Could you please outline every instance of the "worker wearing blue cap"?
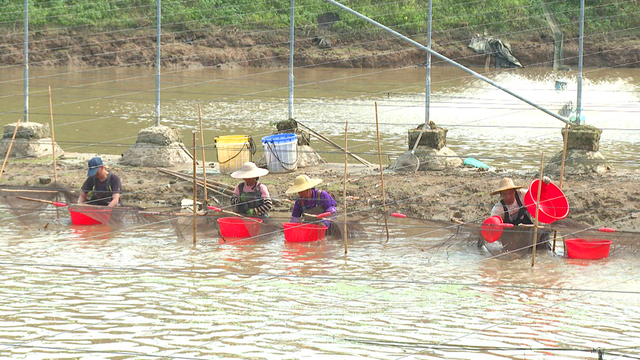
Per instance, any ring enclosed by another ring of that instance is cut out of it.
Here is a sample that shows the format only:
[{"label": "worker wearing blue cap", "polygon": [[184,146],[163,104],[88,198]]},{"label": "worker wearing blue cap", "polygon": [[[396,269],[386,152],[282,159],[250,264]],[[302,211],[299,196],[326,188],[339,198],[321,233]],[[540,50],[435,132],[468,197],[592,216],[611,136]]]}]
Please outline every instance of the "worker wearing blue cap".
[{"label": "worker wearing blue cap", "polygon": [[88,176],[81,188],[82,191],[78,199],[78,203],[85,203],[93,205],[97,205],[113,207],[120,204],[120,195],[122,188],[120,179],[117,175],[109,173],[106,169],[100,157],[95,157],[88,161]]}]

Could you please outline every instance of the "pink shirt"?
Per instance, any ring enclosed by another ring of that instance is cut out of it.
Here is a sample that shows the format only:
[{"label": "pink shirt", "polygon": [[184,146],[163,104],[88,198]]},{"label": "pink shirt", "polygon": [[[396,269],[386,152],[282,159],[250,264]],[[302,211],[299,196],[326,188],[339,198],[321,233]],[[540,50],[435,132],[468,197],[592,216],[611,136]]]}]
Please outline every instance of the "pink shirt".
[{"label": "pink shirt", "polygon": [[[269,192],[266,186],[267,185],[262,184],[258,182],[252,186],[248,186],[245,182],[244,188],[244,192],[254,192],[258,189],[256,189],[256,185],[260,185],[260,191],[262,199],[263,198],[269,198],[270,196]],[[238,184],[235,189],[234,191],[234,195],[238,196],[240,195],[239,184]]]}]

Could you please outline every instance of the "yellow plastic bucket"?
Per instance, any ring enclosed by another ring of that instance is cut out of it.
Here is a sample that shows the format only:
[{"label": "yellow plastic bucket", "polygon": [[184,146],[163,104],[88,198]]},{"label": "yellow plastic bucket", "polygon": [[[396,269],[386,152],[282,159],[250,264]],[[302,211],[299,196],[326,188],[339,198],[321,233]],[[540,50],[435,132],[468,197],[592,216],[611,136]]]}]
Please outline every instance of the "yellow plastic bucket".
[{"label": "yellow plastic bucket", "polygon": [[228,135],[226,136],[220,136],[215,138],[219,168],[221,173],[230,173],[239,170],[245,162],[251,161],[250,135]]}]

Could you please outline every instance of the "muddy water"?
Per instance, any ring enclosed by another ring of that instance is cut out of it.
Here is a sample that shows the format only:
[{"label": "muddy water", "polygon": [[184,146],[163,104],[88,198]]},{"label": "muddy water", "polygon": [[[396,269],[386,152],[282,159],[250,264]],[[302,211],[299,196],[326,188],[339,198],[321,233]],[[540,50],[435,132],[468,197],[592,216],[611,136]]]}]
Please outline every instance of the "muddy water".
[{"label": "muddy water", "polygon": [[[546,253],[539,256],[534,270],[528,258],[514,261],[491,260],[489,253],[461,239],[448,240],[451,233],[431,224],[413,224],[405,220],[392,220],[391,241],[385,243],[382,228],[370,228],[368,239],[351,239],[347,257],[340,240],[298,244],[285,242],[281,234],[224,244],[214,237],[202,238],[194,249],[190,241],[178,241],[166,223],[109,233],[109,226],[70,226],[67,219],[44,228],[43,224],[54,219],[51,211],[27,228],[6,216],[0,227],[3,234],[0,256],[1,297],[0,356],[7,358],[41,359],[48,358],[114,359],[159,357],[168,359],[253,358],[286,359],[303,358],[450,359],[511,359],[534,358],[596,359],[593,348],[619,349],[613,352],[640,356],[638,349],[620,349],[639,345],[640,323],[640,275],[636,255],[617,251],[609,259],[597,261],[572,260]],[[460,346],[484,346],[490,349],[464,349]],[[612,352],[605,352],[605,358],[613,358]]]},{"label": "muddy water", "polygon": [[[168,224],[114,231],[108,226],[80,227],[69,225],[68,220],[43,226],[54,218],[50,211],[26,226],[2,212],[0,259],[0,357],[32,359],[57,358],[254,358],[507,359],[540,358],[593,359],[592,348],[619,349],[608,353],[640,355],[639,349],[626,349],[640,344],[640,273],[636,254],[617,250],[608,260],[588,261],[541,254],[533,270],[528,259],[512,261],[492,260],[488,252],[464,241],[448,240],[451,234],[405,220],[392,223],[392,240],[386,244],[380,228],[370,230],[368,239],[351,239],[347,257],[340,241],[305,244],[286,243],[281,234],[222,245],[217,237],[202,237],[194,249],[188,241],[179,241]],[[48,122],[47,84],[53,85],[57,140],[67,150],[121,154],[135,140],[138,129],[154,124],[153,73],[141,69],[53,70],[33,68],[31,86],[31,120]],[[350,120],[351,148],[364,152],[374,150],[375,121],[372,102],[377,101],[385,151],[394,157],[406,147],[406,129],[424,120],[423,69],[385,70],[323,70],[296,70],[296,118],[340,141],[345,120]],[[535,166],[540,150],[553,153],[561,149],[560,123],[522,105],[455,70],[435,68],[431,119],[449,128],[449,146],[462,156],[476,156],[488,163],[522,169]],[[269,122],[287,118],[287,70],[165,70],[163,78],[163,123],[183,127],[185,138],[197,123],[197,102],[203,102],[207,139],[226,134],[250,134],[257,138],[272,132]],[[638,136],[636,123],[640,69],[588,71],[584,89],[587,122],[605,129],[601,143],[604,156],[637,169]],[[553,90],[555,76],[542,69],[526,69],[513,72],[487,74],[501,83],[555,110],[572,97],[573,86],[560,95]],[[0,70],[0,107],[3,124],[15,120],[22,112],[20,71]],[[329,160],[341,158],[331,149],[313,141]],[[491,349],[447,348],[443,345],[485,346]]]},{"label": "muddy water", "polygon": [[[388,162],[407,148],[406,131],[425,120],[424,93],[425,69],[296,69],[294,117],[338,142],[343,142],[345,120],[349,121],[350,147],[354,152],[369,153],[376,151],[374,102],[378,102],[383,148]],[[30,108],[32,121],[49,122],[47,86],[52,85],[57,140],[64,150],[117,154],[124,152],[135,140],[138,129],[154,125],[154,73],[148,69],[107,69],[31,68]],[[449,129],[448,145],[462,157],[474,156],[491,165],[519,169],[535,168],[542,150],[550,157],[562,149],[560,130],[564,124],[459,70],[437,66],[433,71],[430,119]],[[164,69],[162,79],[162,123],[182,128],[187,146],[191,143],[190,131],[197,128],[197,102],[202,103],[207,143],[212,143],[215,136],[233,134],[249,134],[257,140],[275,130],[269,123],[288,118],[288,69]],[[636,120],[639,109],[640,69],[585,69],[583,105],[588,123],[604,129],[601,141],[601,153],[618,168],[637,169],[637,154],[640,149],[640,137]],[[554,111],[558,110],[568,101],[576,102],[575,72],[553,73],[550,69],[490,70],[484,74],[504,86]],[[0,73],[0,123],[14,122],[22,113],[22,71],[15,68],[1,68]],[[341,161],[341,155],[317,140],[311,144],[330,161]],[[568,89],[562,92],[555,91],[555,79],[568,78]],[[213,158],[215,151],[211,148],[208,158]],[[377,160],[376,156],[367,155],[370,160]]]}]

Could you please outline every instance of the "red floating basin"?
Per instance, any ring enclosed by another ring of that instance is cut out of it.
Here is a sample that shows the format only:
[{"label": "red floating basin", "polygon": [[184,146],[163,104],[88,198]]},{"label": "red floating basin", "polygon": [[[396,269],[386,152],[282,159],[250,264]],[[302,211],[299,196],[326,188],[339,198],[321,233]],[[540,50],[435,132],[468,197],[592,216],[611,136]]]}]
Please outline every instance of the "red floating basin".
[{"label": "red floating basin", "polygon": [[611,240],[599,239],[593,239],[589,240],[580,238],[574,239],[566,239],[565,242],[567,249],[567,254],[569,258],[586,259],[601,259],[609,257],[610,246],[613,242]]},{"label": "red floating basin", "polygon": [[316,241],[324,239],[327,227],[322,225],[316,224],[294,223],[283,223],[284,230],[285,240],[291,242],[309,242]]},{"label": "red floating basin", "polygon": [[68,208],[70,213],[72,224],[77,225],[97,225],[101,224],[108,223],[111,215],[112,208],[104,207],[80,206],[69,206]]},{"label": "red floating basin", "polygon": [[220,230],[220,235],[225,238],[247,238],[257,236],[259,232],[260,226],[263,220],[255,218],[250,218],[257,221],[254,221],[238,217],[226,217],[217,219]]},{"label": "red floating basin", "polygon": [[481,227],[481,233],[483,237],[487,242],[492,243],[499,239],[503,232],[503,228],[510,227],[510,228],[514,227],[513,224],[503,223],[502,218],[499,216],[495,215],[485,219]]},{"label": "red floating basin", "polygon": [[[554,183],[546,184],[543,183],[541,188],[539,210],[539,221],[543,223],[550,224],[558,220],[563,219],[569,214],[569,206],[567,198],[560,189]],[[538,195],[538,186],[540,180],[536,179],[531,183],[527,192],[525,195],[525,206],[534,219],[536,215],[536,202]]]}]

